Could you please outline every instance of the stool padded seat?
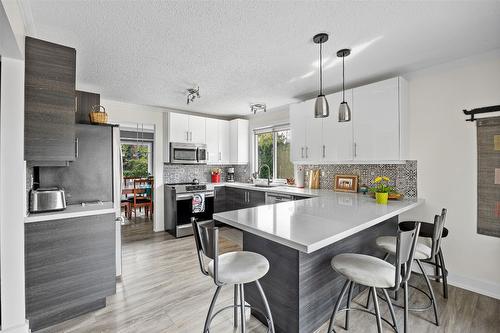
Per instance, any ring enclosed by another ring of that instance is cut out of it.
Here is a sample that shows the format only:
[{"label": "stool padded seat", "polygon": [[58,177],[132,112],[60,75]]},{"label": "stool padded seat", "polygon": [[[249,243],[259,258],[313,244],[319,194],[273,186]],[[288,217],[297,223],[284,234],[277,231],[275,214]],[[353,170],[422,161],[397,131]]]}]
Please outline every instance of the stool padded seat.
[{"label": "stool padded seat", "polygon": [[[232,285],[235,284],[243,284],[252,282],[258,280],[267,274],[270,266],[268,260],[263,256],[257,253],[245,251],[237,251],[223,254],[218,257],[219,268],[218,280],[223,283]],[[213,260],[208,265],[208,272],[213,278],[214,267]]]},{"label": "stool padded seat", "polygon": [[331,262],[333,269],[355,283],[371,287],[380,288],[390,288],[394,287],[396,270],[393,265],[379,258],[367,255],[350,253],[345,253],[334,257]]},{"label": "stool padded seat", "polygon": [[[415,259],[422,260],[430,259],[432,251],[432,239],[424,237],[419,237],[416,246],[414,257]],[[378,246],[387,252],[391,254],[396,254],[396,237],[392,236],[383,236],[377,238],[376,241],[377,246]]]},{"label": "stool padded seat", "polygon": [[[434,225],[433,223],[423,222],[421,222],[421,225],[419,235],[421,237],[427,237],[432,238],[433,235]],[[413,229],[414,227],[415,221],[404,221],[399,223],[399,229],[402,231],[408,231]],[[448,237],[447,236],[449,232],[448,229],[444,226],[442,234],[442,238]]]}]

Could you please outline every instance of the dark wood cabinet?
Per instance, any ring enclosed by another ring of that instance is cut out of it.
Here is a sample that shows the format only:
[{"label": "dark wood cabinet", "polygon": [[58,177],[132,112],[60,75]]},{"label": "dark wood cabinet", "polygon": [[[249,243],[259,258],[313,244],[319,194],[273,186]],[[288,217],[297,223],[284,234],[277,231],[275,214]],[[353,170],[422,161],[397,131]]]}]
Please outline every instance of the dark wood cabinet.
[{"label": "dark wood cabinet", "polygon": [[218,213],[223,212],[229,210],[227,206],[227,202],[226,189],[224,186],[217,186],[219,187],[215,187],[214,192],[215,192],[214,197],[214,213]]},{"label": "dark wood cabinet", "polygon": [[26,36],[25,47],[25,159],[33,165],[48,165],[53,164],[58,165],[62,162],[73,161],[75,157],[75,89],[76,67],[76,50],[71,48],[32,38]]},{"label": "dark wood cabinet", "polygon": [[105,297],[116,293],[115,262],[115,213],[109,213],[100,215],[27,223],[25,225],[25,259],[26,313],[32,331],[37,330],[105,306]]},{"label": "dark wood cabinet", "polygon": [[260,191],[250,190],[249,193],[248,198],[249,196],[249,203],[248,201],[249,207],[254,207],[262,205],[264,205],[266,201],[265,199],[266,197],[265,192]]},{"label": "dark wood cabinet", "polygon": [[243,189],[227,187],[226,189],[226,193],[228,208],[227,210],[234,210],[254,207],[265,204],[265,192],[261,191]]},{"label": "dark wood cabinet", "polygon": [[82,91],[76,91],[76,123],[90,124],[89,114],[91,111],[93,106],[100,105],[100,96],[99,94]]}]

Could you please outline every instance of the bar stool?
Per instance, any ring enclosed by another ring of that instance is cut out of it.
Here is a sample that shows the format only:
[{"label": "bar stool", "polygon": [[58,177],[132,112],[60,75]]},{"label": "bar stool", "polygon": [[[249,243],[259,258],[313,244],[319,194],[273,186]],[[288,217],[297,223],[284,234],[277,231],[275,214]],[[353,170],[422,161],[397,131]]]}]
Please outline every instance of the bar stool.
[{"label": "bar stool", "polygon": [[[233,308],[234,322],[233,324],[236,329],[238,320],[238,308],[240,312],[241,333],[246,333],[245,307],[252,309],[263,315],[267,320],[268,333],[275,333],[274,325],[269,305],[265,294],[259,281],[259,279],[266,275],[269,269],[269,262],[265,257],[257,253],[245,251],[238,251],[226,253],[219,255],[218,240],[218,228],[214,226],[214,221],[197,222],[193,217],[192,223],[200,267],[203,274],[212,277],[217,288],[211,302],[206,318],[204,326],[203,333],[210,333],[210,324],[214,317],[226,309]],[[245,304],[244,285],[254,282],[260,294],[264,304],[266,315],[259,309]],[[223,286],[234,285],[234,304],[223,308],[213,314],[216,301]],[[207,266],[204,262],[205,257],[211,259]]]},{"label": "bar stool", "polygon": [[[411,275],[420,224],[416,223],[413,230],[407,231],[399,231],[396,240],[396,259],[395,266],[382,259],[370,255],[348,253],[335,256],[331,262],[332,268],[347,279],[337,300],[329,322],[328,333],[332,332],[335,315],[339,312],[346,311],[345,324],[345,329],[348,330],[349,324],[349,312],[352,310],[357,310],[369,313],[376,316],[378,333],[382,333],[382,321],[386,322],[398,333],[398,327],[393,307],[390,301],[387,290],[396,291],[401,287],[404,289],[405,309],[407,309],[408,295],[408,287],[407,283]],[[369,287],[372,295],[375,306],[375,314],[367,309],[355,308],[351,308],[351,300],[353,285],[356,284],[363,285]],[[381,317],[377,293],[377,289],[381,289],[388,304],[393,324]],[[342,301],[348,288],[349,288],[347,303],[346,308],[339,310]],[[405,328],[405,333],[409,314],[406,310],[404,314]]]},{"label": "bar stool", "polygon": [[[424,311],[432,306],[434,311],[435,321],[435,325],[439,327],[439,319],[436,299],[428,276],[423,268],[422,261],[427,261],[435,257],[440,250],[441,242],[441,237],[446,217],[446,209],[443,208],[442,215],[436,215],[434,221],[433,239],[425,238],[420,238],[418,239],[414,258],[426,283],[429,294],[417,287],[412,287],[422,292],[425,296],[429,298],[430,302],[429,307],[419,308],[413,308],[409,309],[406,304],[407,310],[418,311]],[[387,236],[376,238],[376,244],[381,248],[387,252],[386,256],[396,254],[396,245],[397,241],[395,237]],[[367,303],[367,308],[369,305],[369,300]],[[413,222],[416,223],[422,224],[419,222]]]},{"label": "bar stool", "polygon": [[[435,266],[435,276],[427,276],[430,278],[436,278],[436,281],[442,282],[443,290],[443,295],[446,300],[448,297],[448,285],[447,280],[448,272],[445,264],[443,252],[441,246],[437,255],[431,259],[433,260],[426,260],[425,262],[434,266]],[[432,238],[434,230],[434,224],[427,222],[421,222],[421,227],[419,236],[426,238]],[[412,229],[414,221],[405,221],[399,223],[399,228],[404,231]],[[442,238],[446,238],[449,232],[449,230],[444,226],[442,234]],[[443,208],[441,213],[441,217],[445,219],[447,210]]]}]

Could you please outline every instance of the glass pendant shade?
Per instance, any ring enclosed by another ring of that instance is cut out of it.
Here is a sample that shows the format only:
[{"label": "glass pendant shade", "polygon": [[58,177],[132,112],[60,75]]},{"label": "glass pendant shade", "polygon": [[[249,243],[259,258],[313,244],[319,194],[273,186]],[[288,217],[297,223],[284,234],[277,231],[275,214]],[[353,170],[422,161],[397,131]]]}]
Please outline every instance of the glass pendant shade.
[{"label": "glass pendant shade", "polygon": [[329,107],[328,102],[325,96],[323,95],[318,95],[318,96],[315,103],[315,110],[314,114],[315,118],[324,118],[329,116]]},{"label": "glass pendant shade", "polygon": [[351,111],[349,106],[347,102],[343,101],[340,105],[339,109],[338,120],[340,122],[347,122],[351,120]]}]

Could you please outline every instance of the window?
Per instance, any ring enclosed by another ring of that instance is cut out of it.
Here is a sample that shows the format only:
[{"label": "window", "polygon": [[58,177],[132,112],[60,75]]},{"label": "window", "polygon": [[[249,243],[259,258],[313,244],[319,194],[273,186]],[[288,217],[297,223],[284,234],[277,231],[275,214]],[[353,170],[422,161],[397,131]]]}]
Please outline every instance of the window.
[{"label": "window", "polygon": [[[255,168],[259,178],[267,178],[269,176],[274,179],[280,179],[293,178],[294,170],[293,164],[290,160],[290,143],[291,137],[289,128],[280,128],[278,129],[273,129],[259,130],[255,131]],[[269,168],[263,167],[261,167],[266,164]]]},{"label": "window", "polygon": [[121,144],[123,163],[123,177],[147,177],[152,175],[152,142],[142,142],[138,143],[133,141],[126,141],[122,140]]}]

